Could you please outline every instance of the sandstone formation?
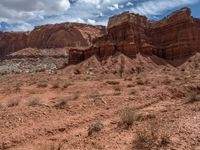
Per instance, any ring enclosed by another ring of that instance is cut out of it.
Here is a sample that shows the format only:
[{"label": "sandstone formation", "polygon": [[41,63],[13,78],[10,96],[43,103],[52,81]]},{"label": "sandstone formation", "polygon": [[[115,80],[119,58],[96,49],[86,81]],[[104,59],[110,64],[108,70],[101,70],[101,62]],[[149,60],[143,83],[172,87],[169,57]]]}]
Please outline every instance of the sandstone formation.
[{"label": "sandstone formation", "polygon": [[97,26],[75,23],[66,23],[51,25],[45,25],[36,27],[32,32],[17,32],[19,33],[11,32],[0,32],[0,56],[3,56],[25,48],[47,49],[54,48],[66,48],[71,49],[69,52],[69,64],[76,64],[86,59],[95,54],[100,59],[108,58],[110,56],[116,53],[117,51],[122,53],[131,58],[135,58],[138,53],[145,55],[154,55],[167,60],[172,63],[176,62],[180,62],[190,56],[200,51],[200,19],[194,18],[191,16],[191,12],[189,8],[183,8],[178,10],[159,21],[151,21],[147,19],[147,17],[132,13],[126,12],[110,18],[108,23],[107,30],[102,26]]},{"label": "sandstone formation", "polygon": [[25,33],[21,32],[0,32],[0,56],[5,56],[5,55],[16,51],[24,48],[27,46],[27,41],[28,33],[24,32]]},{"label": "sandstone formation", "polygon": [[0,56],[4,56],[6,55],[28,47],[35,48],[43,49],[45,48],[49,48],[80,47],[87,47],[91,46],[93,40],[96,38],[105,34],[105,27],[101,26],[95,26],[83,24],[75,23],[64,23],[60,24],[50,25],[46,25],[35,27],[34,31],[28,32],[0,32]]},{"label": "sandstone formation", "polygon": [[[119,51],[131,58],[135,57],[138,52],[144,55],[151,55],[153,54],[170,61],[187,58],[193,54],[200,51],[200,19],[193,18],[191,15],[191,12],[189,8],[182,8],[168,16],[159,21],[149,21],[145,16],[141,16],[137,14],[126,12],[116,16],[111,17],[109,20],[107,30],[107,34],[97,39],[94,44],[90,49],[82,50],[71,51],[70,54],[71,58],[70,62],[74,63],[74,62],[78,63],[87,58],[88,54],[85,56],[88,51],[92,52],[101,58],[106,58],[112,55],[117,51]],[[83,56],[79,56],[79,61],[76,57],[76,53]],[[76,61],[72,60],[76,59]]]}]

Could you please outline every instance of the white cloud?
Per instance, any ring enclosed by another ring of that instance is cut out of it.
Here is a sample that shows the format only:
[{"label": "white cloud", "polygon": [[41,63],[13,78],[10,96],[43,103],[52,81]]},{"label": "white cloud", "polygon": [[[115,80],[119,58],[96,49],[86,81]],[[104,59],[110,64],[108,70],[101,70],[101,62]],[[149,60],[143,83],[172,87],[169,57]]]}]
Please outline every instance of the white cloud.
[{"label": "white cloud", "polygon": [[131,11],[135,12],[136,13],[140,13],[138,14],[149,16],[154,15],[158,15],[162,13],[163,11],[171,9],[175,7],[182,6],[182,5],[191,4],[196,2],[199,0],[162,0],[164,1],[158,0],[148,0],[150,1],[146,1],[137,5],[137,6],[132,8]]},{"label": "white cloud", "polygon": [[131,2],[129,2],[125,4],[127,5],[125,6],[131,6],[135,5]]},{"label": "white cloud", "polygon": [[95,24],[97,22],[95,20],[89,19],[86,21],[90,24]]},{"label": "white cloud", "polygon": [[0,22],[7,22],[11,27],[7,30],[30,30],[35,25],[45,24],[50,23],[58,23],[70,21],[71,22],[89,23],[94,24],[99,24],[106,25],[108,17],[119,13],[123,11],[127,11],[127,10],[147,16],[154,17],[163,13],[164,11],[172,9],[176,7],[183,6],[197,2],[199,2],[200,0],[141,0],[143,1],[137,0],[0,0]]},{"label": "white cloud", "polygon": [[58,13],[65,11],[70,8],[70,4],[68,0],[1,0],[0,3],[0,18],[2,18],[6,19],[11,22],[18,20],[19,21],[24,21],[29,19],[36,18],[36,16],[40,16],[60,14]]},{"label": "white cloud", "polygon": [[113,4],[113,5],[108,7],[109,10],[113,11],[119,9],[119,5],[117,4]]}]

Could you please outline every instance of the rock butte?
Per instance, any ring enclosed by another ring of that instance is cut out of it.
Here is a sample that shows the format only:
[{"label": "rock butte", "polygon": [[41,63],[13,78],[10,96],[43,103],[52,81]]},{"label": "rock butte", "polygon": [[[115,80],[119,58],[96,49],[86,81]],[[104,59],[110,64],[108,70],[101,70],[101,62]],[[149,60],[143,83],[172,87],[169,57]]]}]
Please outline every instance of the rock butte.
[{"label": "rock butte", "polygon": [[32,32],[0,32],[0,56],[3,57],[6,55],[25,48],[36,48],[40,49],[47,48],[69,48],[69,64],[77,64],[95,54],[100,59],[105,59],[119,51],[132,59],[139,53],[146,56],[155,55],[168,61],[174,64],[185,59],[198,52],[200,52],[200,19],[194,18],[191,16],[191,12],[189,8],[183,8],[176,11],[159,21],[151,21],[147,19],[147,17],[132,13],[126,12],[116,16],[111,17],[108,22],[107,31],[105,27],[101,26],[97,26],[75,23],[66,23],[51,25],[45,25],[36,27]]},{"label": "rock butte", "polygon": [[182,8],[168,16],[159,21],[149,21],[146,16],[141,16],[137,14],[126,12],[116,16],[110,17],[107,28],[107,33],[101,37],[95,40],[93,46],[88,49],[73,49],[70,51],[69,58],[71,64],[75,64],[80,62],[94,54],[95,54],[101,59],[107,58],[112,55],[118,51],[126,55],[131,58],[135,57],[138,52],[144,55],[155,55],[160,57],[170,62],[175,65],[177,65],[177,62],[187,58],[196,53],[196,52],[200,52],[200,19],[194,18],[191,16],[191,12],[189,8]]}]

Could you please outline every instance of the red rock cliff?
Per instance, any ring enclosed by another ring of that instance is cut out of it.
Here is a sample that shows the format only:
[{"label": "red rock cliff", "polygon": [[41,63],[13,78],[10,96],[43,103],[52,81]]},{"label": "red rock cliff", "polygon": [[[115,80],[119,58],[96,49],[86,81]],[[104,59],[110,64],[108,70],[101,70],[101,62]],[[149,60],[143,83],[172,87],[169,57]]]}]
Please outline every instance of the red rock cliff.
[{"label": "red rock cliff", "polygon": [[29,32],[0,32],[0,56],[3,56],[22,49],[25,48],[29,47],[36,48],[53,48],[74,47],[87,47],[91,46],[93,40],[96,38],[105,34],[105,27],[101,26],[95,26],[83,24],[75,23],[63,23],[61,24],[49,25],[45,25],[36,27],[33,31]]},{"label": "red rock cliff", "polygon": [[4,56],[5,55],[16,51],[24,48],[27,46],[27,42],[28,32],[27,33],[19,32],[0,32],[0,56]]},{"label": "red rock cliff", "polygon": [[107,29],[108,33],[102,37],[95,41],[95,50],[98,55],[103,58],[107,57],[111,55],[117,51],[119,51],[132,58],[135,57],[137,53],[141,53],[145,55],[149,55],[154,54],[162,58],[170,60],[181,59],[190,56],[196,52],[200,51],[200,19],[192,18],[190,9],[186,8],[182,8],[161,20],[159,21],[149,21],[145,16],[141,16],[137,14],[126,12],[116,16],[111,17],[109,20]]}]

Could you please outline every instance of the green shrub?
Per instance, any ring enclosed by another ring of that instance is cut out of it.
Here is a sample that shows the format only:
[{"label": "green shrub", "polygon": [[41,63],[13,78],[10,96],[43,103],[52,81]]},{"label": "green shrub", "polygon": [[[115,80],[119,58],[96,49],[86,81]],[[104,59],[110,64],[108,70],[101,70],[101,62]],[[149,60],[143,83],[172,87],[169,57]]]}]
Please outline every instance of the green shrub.
[{"label": "green shrub", "polygon": [[93,124],[92,123],[89,127],[87,131],[88,131],[88,136],[92,135],[94,132],[98,132],[103,128],[103,124],[99,122]]}]

